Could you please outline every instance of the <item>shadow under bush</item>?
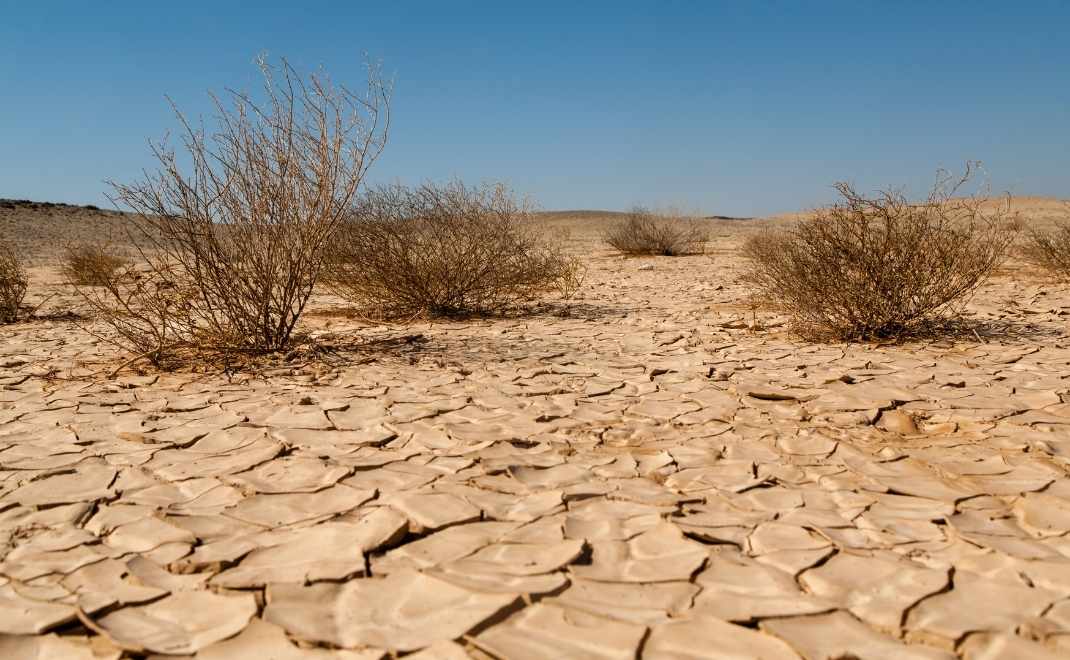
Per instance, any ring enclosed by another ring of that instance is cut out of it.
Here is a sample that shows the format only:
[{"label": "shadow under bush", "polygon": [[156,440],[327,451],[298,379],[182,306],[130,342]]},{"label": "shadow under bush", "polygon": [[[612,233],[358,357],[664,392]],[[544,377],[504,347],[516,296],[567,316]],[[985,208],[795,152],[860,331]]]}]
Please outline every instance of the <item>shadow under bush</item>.
[{"label": "shadow under bush", "polygon": [[642,207],[631,210],[625,219],[617,223],[603,234],[603,240],[613,248],[624,254],[631,255],[676,256],[702,253],[708,238],[708,229],[697,219],[676,215],[658,214]]},{"label": "shadow under bush", "polygon": [[1006,204],[985,211],[983,196],[954,197],[970,178],[972,171],[969,165],[963,178],[955,180],[942,172],[926,201],[911,204],[901,192],[887,191],[871,198],[859,194],[845,182],[835,186],[844,200],[789,228],[765,231],[748,239],[743,251],[750,261],[747,280],[756,286],[759,299],[792,315],[799,332],[808,337],[863,340],[904,338],[938,329],[959,314],[973,292],[1002,261],[1017,230]]},{"label": "shadow under bush", "polygon": [[360,308],[367,315],[383,319],[418,315],[445,316],[502,312],[554,292],[569,299],[580,285],[586,269],[547,238],[536,225],[529,209],[501,185],[469,186],[456,182],[444,185],[426,184],[418,187],[388,186],[370,190],[359,200],[349,218],[335,233],[323,280],[333,292]]}]

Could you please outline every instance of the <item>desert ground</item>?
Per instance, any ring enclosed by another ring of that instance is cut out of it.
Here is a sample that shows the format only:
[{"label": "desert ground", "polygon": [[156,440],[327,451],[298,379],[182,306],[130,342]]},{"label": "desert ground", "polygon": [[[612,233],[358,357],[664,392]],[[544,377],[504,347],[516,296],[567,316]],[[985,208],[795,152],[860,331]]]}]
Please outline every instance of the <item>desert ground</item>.
[{"label": "desert ground", "polygon": [[[548,213],[543,220],[590,269],[576,300],[550,300],[525,314],[457,321],[374,324],[351,315],[339,299],[319,294],[301,324],[315,346],[238,369],[204,368],[159,374],[140,362],[114,372],[129,357],[86,330],[101,332],[57,273],[58,250],[65,242],[121,234],[123,216],[77,207],[13,203],[0,207],[0,229],[32,260],[30,305],[41,304],[35,317],[0,329],[0,658],[91,659],[156,656],[264,660],[343,658],[690,658],[1036,659],[1070,657],[1070,289],[1012,258],[969,304],[974,327],[963,336],[901,344],[817,344],[795,338],[775,312],[751,308],[737,248],[753,228],[790,219],[709,220],[714,233],[705,255],[673,258],[620,258],[598,240],[611,213]],[[1027,222],[1047,222],[1065,207],[1054,199],[1017,200]]]}]

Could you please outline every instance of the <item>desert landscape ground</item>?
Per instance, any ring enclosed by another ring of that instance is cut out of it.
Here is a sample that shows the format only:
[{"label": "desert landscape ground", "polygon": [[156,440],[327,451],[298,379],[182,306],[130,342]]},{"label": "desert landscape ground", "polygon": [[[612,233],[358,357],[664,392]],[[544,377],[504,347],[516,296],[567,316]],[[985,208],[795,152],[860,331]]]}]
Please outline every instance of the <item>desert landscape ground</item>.
[{"label": "desert landscape ground", "polygon": [[[121,238],[125,217],[85,208],[11,202],[0,206],[0,228],[29,260],[31,318],[0,329],[0,658],[194,657],[204,659],[384,658],[1053,658],[1070,656],[1070,291],[1013,257],[972,299],[969,335],[901,343],[817,343],[800,340],[771,311],[751,309],[738,248],[755,228],[787,219],[709,220],[711,240],[702,256],[622,258],[600,242],[613,214],[560,212],[541,216],[589,270],[584,285],[572,301],[549,300],[523,315],[378,325],[354,318],[340,299],[318,291],[300,326],[318,348],[275,356],[251,368],[160,371],[138,362],[114,373],[127,356],[88,332],[96,323],[59,274],[59,249],[71,240]],[[1047,223],[1065,210],[1062,201],[1016,199],[1026,222]]]}]

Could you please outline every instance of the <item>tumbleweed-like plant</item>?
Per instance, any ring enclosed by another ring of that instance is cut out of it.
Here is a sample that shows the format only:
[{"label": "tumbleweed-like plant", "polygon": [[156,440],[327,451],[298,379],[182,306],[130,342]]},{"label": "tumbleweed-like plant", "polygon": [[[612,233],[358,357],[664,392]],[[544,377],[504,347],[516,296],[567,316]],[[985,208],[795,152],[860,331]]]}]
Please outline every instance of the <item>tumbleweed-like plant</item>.
[{"label": "tumbleweed-like plant", "polygon": [[23,264],[14,246],[6,242],[0,241],[0,323],[12,323],[18,320],[20,309],[28,288],[28,276]]},{"label": "tumbleweed-like plant", "polygon": [[675,256],[701,253],[708,239],[708,230],[700,220],[676,214],[657,213],[645,208],[638,207],[631,210],[624,219],[614,225],[603,234],[603,240],[613,248],[626,255],[648,255]]},{"label": "tumbleweed-like plant", "polygon": [[129,260],[116,253],[108,244],[92,242],[69,245],[64,249],[61,259],[61,272],[68,283],[76,285],[89,286],[102,286],[113,280],[116,273],[119,269],[129,265]]},{"label": "tumbleweed-like plant", "polygon": [[[1063,218],[1050,227],[1044,228],[1033,227],[1026,233],[1024,256],[1030,262],[1062,280],[1070,280],[1070,218]],[[1070,215],[1070,206],[1067,211]]]},{"label": "tumbleweed-like plant", "polygon": [[959,313],[971,294],[1003,260],[1017,228],[1006,205],[984,207],[984,195],[956,197],[973,174],[974,164],[969,164],[960,179],[941,171],[928,198],[920,203],[910,203],[901,192],[885,191],[872,198],[859,194],[846,182],[835,185],[844,201],[816,211],[812,217],[789,228],[763,231],[747,241],[743,250],[750,262],[747,279],[756,286],[759,298],[787,312],[804,335],[849,340],[896,339],[935,329]]},{"label": "tumbleweed-like plant", "polygon": [[146,268],[120,268],[105,279],[105,286],[82,290],[86,298],[127,345],[155,361],[174,349],[259,351],[285,348],[320,276],[327,243],[346,216],[366,172],[384,148],[388,129],[390,87],[371,66],[366,91],[359,94],[334,84],[321,72],[303,78],[284,60],[275,68],[260,58],[264,93],[258,98],[233,90],[212,98],[217,113],[212,131],[190,122],[171,102],[181,126],[182,158],[163,142],[151,145],[159,168],[133,184],[112,183],[115,203],[132,210],[133,237]]},{"label": "tumbleweed-like plant", "polygon": [[443,185],[427,184],[412,188],[395,185],[372,189],[362,196],[333,241],[326,282],[334,292],[372,315],[389,319],[423,313],[434,316],[498,312],[527,303],[555,289],[567,298],[579,287],[584,269],[575,259],[568,256],[538,228],[526,203],[520,202],[502,185],[469,186],[456,182]]}]

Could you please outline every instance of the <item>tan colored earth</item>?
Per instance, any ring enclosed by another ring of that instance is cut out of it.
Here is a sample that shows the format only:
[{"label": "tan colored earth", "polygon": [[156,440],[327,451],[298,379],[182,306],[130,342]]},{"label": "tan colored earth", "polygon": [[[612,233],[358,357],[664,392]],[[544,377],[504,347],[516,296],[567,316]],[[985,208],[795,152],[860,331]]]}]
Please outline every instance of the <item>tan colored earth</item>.
[{"label": "tan colored earth", "polygon": [[[599,243],[598,233],[613,217],[596,213],[547,215],[591,269],[578,299],[503,318],[379,327],[356,320],[337,299],[320,295],[302,324],[321,349],[277,357],[252,369],[154,374],[138,363],[111,376],[124,354],[86,331],[104,328],[78,315],[78,298],[60,284],[55,258],[64,241],[99,237],[124,220],[85,209],[15,205],[0,209],[0,229],[34,260],[29,304],[43,303],[36,318],[0,329],[0,658],[91,659],[168,655],[212,659],[441,658],[1053,658],[1070,656],[1070,292],[1013,259],[971,301],[975,331],[963,337],[902,345],[814,344],[796,339],[771,312],[750,312],[737,248],[758,221],[712,221],[714,236],[706,256],[621,259]],[[1065,207],[1053,199],[1018,202],[1028,221],[1047,222]]]}]

